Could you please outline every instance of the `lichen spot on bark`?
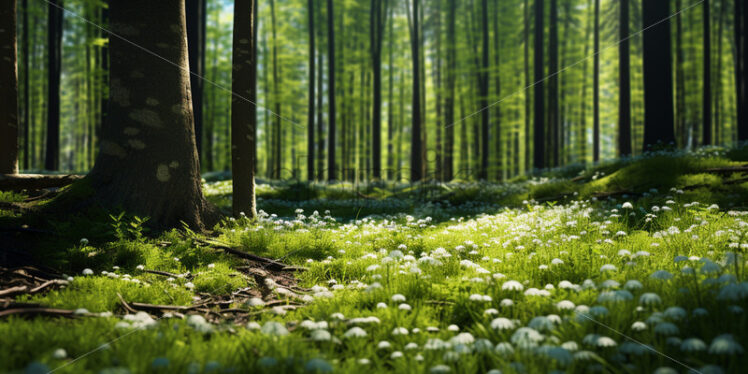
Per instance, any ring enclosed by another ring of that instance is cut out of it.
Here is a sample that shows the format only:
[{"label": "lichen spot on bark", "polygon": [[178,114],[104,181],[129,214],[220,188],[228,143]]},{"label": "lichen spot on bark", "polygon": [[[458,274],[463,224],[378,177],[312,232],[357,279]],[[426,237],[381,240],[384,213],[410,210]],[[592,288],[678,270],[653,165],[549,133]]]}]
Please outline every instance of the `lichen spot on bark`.
[{"label": "lichen spot on bark", "polygon": [[160,164],[157,166],[156,175],[157,179],[161,182],[167,182],[169,181],[171,176],[170,177],[169,167],[165,164]]},{"label": "lichen spot on bark", "polygon": [[128,136],[134,136],[140,133],[140,129],[133,127],[126,127],[125,129],[124,127],[123,133]]},{"label": "lichen spot on bark", "polygon": [[144,149],[146,145],[145,144],[143,141],[136,139],[131,139],[127,141],[129,142],[128,143],[133,149],[140,150]]},{"label": "lichen spot on bark", "polygon": [[245,38],[241,39],[240,40],[240,44],[249,44],[249,40]]},{"label": "lichen spot on bark", "polygon": [[121,81],[115,78],[111,80],[110,85],[110,96],[111,100],[122,107],[126,107],[130,106],[130,98],[129,100],[130,93],[128,89],[122,86]]},{"label": "lichen spot on bark", "polygon": [[178,168],[180,164],[179,163],[178,161],[172,161],[169,165],[169,167],[174,169]]},{"label": "lichen spot on bark", "polygon": [[149,98],[146,99],[146,104],[150,106],[156,106],[160,103],[159,102],[157,99],[149,97]]},{"label": "lichen spot on bark", "polygon": [[113,156],[117,157],[121,159],[126,157],[127,153],[124,148],[117,144],[113,142],[106,140],[102,140],[100,145],[101,151],[104,154]]},{"label": "lichen spot on bark", "polygon": [[164,124],[157,113],[148,109],[137,109],[130,112],[129,118],[137,122],[147,126],[156,127],[160,127]]}]

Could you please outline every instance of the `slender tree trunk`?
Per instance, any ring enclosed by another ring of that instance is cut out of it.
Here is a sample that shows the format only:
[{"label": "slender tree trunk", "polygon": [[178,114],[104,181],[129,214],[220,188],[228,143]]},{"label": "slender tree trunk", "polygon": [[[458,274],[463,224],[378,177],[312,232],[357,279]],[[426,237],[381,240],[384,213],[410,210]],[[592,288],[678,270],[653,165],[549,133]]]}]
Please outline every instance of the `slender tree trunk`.
[{"label": "slender tree trunk", "polygon": [[549,154],[548,156],[550,165],[555,166],[559,166],[558,159],[559,153],[557,140],[558,138],[559,124],[558,119],[559,107],[558,100],[559,94],[558,65],[558,0],[550,0],[549,29],[549,73],[548,94],[548,110]]},{"label": "slender tree trunk", "polygon": [[537,169],[543,169],[546,165],[545,142],[545,125],[544,120],[545,114],[544,86],[543,82],[544,76],[544,56],[543,52],[544,42],[544,0],[535,0],[535,21],[534,60],[534,137],[533,167]]},{"label": "slender tree trunk", "polygon": [[629,0],[621,0],[619,12],[619,37],[622,41],[619,45],[619,93],[620,91],[619,106],[618,151],[620,157],[631,155],[631,92],[630,69],[630,43],[628,39],[629,35],[629,27],[630,17]]},{"label": "slender tree trunk", "polygon": [[314,8],[314,0],[308,0],[308,7],[307,5],[309,28],[309,90],[307,120],[307,179],[312,182],[315,177],[315,137],[314,130],[315,108],[315,49],[315,28],[314,23],[315,19]]},{"label": "slender tree trunk", "polygon": [[[390,21],[389,25],[388,68],[388,99],[387,110],[388,114],[387,127],[388,148],[387,157],[387,171],[386,178],[391,181],[394,177],[394,157],[393,152],[395,151],[393,141],[394,143],[394,127],[395,123],[394,108],[394,78],[394,65],[393,61],[394,47],[394,22]],[[390,18],[392,18],[392,10],[390,10]]]},{"label": "slender tree trunk", "polygon": [[240,217],[243,213],[249,218],[256,218],[255,181],[256,129],[257,125],[256,114],[257,53],[256,16],[256,0],[236,0],[234,7],[234,16],[232,70],[231,135],[232,172],[233,188],[232,210],[235,217]]},{"label": "slender tree trunk", "polygon": [[445,133],[444,156],[443,162],[444,168],[444,180],[451,181],[454,177],[454,131],[455,121],[454,117],[455,95],[456,55],[455,29],[456,19],[456,0],[447,0],[448,4],[447,19],[447,36],[446,79],[445,111]]},{"label": "slender tree trunk", "polygon": [[30,154],[32,153],[30,149],[30,140],[31,136],[30,131],[32,127],[30,123],[30,87],[29,80],[30,72],[29,57],[31,53],[29,49],[29,16],[30,10],[28,4],[28,0],[22,0],[23,13],[22,28],[23,32],[22,37],[22,46],[23,54],[22,56],[24,72],[23,81],[24,99],[23,110],[23,124],[24,144],[23,169],[30,169]]},{"label": "slender tree trunk", "polygon": [[593,72],[593,161],[597,163],[600,159],[600,118],[599,107],[600,63],[600,0],[595,0],[594,19],[594,63]]},{"label": "slender tree trunk", "polygon": [[702,103],[703,107],[702,111],[703,127],[702,141],[704,145],[712,145],[712,113],[711,74],[711,18],[710,0],[704,0],[703,5],[703,68],[703,84]]},{"label": "slender tree trunk", "polygon": [[281,75],[279,71],[278,60],[278,43],[276,19],[275,0],[270,0],[271,14],[271,29],[273,41],[273,49],[272,53],[273,65],[273,99],[275,112],[273,116],[274,128],[274,144],[273,149],[274,153],[273,158],[274,162],[272,175],[274,179],[280,179],[283,165],[282,154],[283,156],[282,147],[281,116],[280,83]]},{"label": "slender tree trunk", "polygon": [[726,6],[726,0],[720,0],[720,9],[718,22],[717,39],[717,63],[715,77],[714,81],[716,85],[715,93],[714,114],[714,142],[717,146],[722,144],[722,110],[722,104],[723,84],[722,66],[723,60],[723,34]]},{"label": "slender tree trunk", "polygon": [[47,135],[45,159],[45,169],[50,170],[59,170],[59,154],[60,150],[59,146],[60,128],[60,93],[61,61],[63,14],[62,8],[63,4],[62,0],[51,0],[48,6],[48,49],[49,53],[48,64],[48,103],[47,126]]},{"label": "slender tree trunk", "polygon": [[489,13],[487,0],[481,0],[481,22],[482,46],[481,69],[479,75],[480,100],[481,120],[481,165],[479,175],[479,179],[486,180],[488,176],[489,144],[489,119],[490,110],[487,109],[488,103],[489,77],[488,78],[489,60],[489,49],[488,14]]},{"label": "slender tree trunk", "polygon": [[384,38],[384,31],[386,23],[387,15],[388,0],[371,0],[370,19],[370,46],[372,59],[373,79],[372,131],[372,173],[375,180],[381,180],[381,58],[382,42]]},{"label": "slender tree trunk", "polygon": [[419,12],[420,0],[412,0],[411,20],[411,43],[413,67],[413,89],[412,112],[411,147],[411,163],[410,178],[411,182],[415,182],[420,181],[423,177],[423,171],[421,141],[421,128],[422,124],[421,111],[421,89],[420,74],[421,70],[420,65],[420,42],[419,31],[420,19]]},{"label": "slender tree trunk", "polygon": [[642,0],[643,25],[645,29],[644,34],[644,86],[645,110],[644,149],[649,151],[659,143],[666,145],[674,142],[675,138],[673,127],[673,103],[670,29],[669,24],[669,2]]},{"label": "slender tree trunk", "polygon": [[[174,66],[188,66],[185,14],[184,2],[179,0],[111,0],[110,7],[113,32],[129,40],[113,37],[110,43],[111,52],[110,91],[111,96],[110,114],[102,130],[100,149],[94,168],[86,179],[93,191],[93,200],[107,208],[120,208],[131,214],[150,218],[149,225],[161,228],[182,226],[182,222],[198,230],[211,225],[218,219],[218,212],[203,198],[195,138],[189,76],[187,72]],[[138,49],[135,45],[155,51],[172,63],[165,63]],[[132,71],[138,71],[142,74],[133,76]]]},{"label": "slender tree trunk", "polygon": [[[676,53],[676,59],[675,63],[676,67],[675,77],[676,81],[675,104],[676,108],[674,116],[675,120],[675,132],[680,136],[681,142],[684,147],[688,147],[688,133],[686,130],[686,113],[687,115],[686,100],[685,53],[683,43],[683,14],[679,13],[676,17],[675,47]],[[675,5],[677,9],[681,9],[682,5],[682,0],[676,0]]]},{"label": "slender tree trunk", "polygon": [[16,25],[17,21],[16,6],[16,0],[2,0],[0,8],[0,44],[4,48],[0,48],[0,174],[18,174],[18,100],[17,42]]},{"label": "slender tree trunk", "polygon": [[524,124],[525,147],[524,164],[526,171],[531,169],[531,152],[532,146],[531,139],[532,105],[532,96],[527,92],[531,85],[530,66],[530,6],[528,0],[523,0],[523,18],[524,22],[523,33],[523,38],[524,42],[523,49],[524,55],[523,57],[525,86],[526,90],[523,91],[525,99],[524,107],[525,111]]},{"label": "slender tree trunk", "polygon": [[441,2],[437,2],[434,7],[435,29],[434,29],[436,49],[436,53],[434,67],[434,77],[433,77],[435,88],[436,124],[435,133],[436,131],[435,148],[435,179],[439,181],[444,181],[444,172],[442,148],[442,132],[443,128],[442,107],[443,99],[442,76],[442,31],[441,27],[442,13]]},{"label": "slender tree trunk", "polygon": [[317,127],[317,146],[316,159],[317,165],[316,169],[317,175],[317,180],[320,181],[324,180],[324,148],[323,125],[323,60],[324,54],[320,51],[318,51],[317,56],[318,59],[317,64],[317,121],[316,125]]},{"label": "slender tree trunk", "polygon": [[327,151],[328,157],[328,181],[336,181],[336,172],[335,165],[336,161],[335,152],[336,147],[335,128],[336,117],[335,112],[336,107],[335,103],[335,48],[333,0],[327,0],[327,4],[328,52],[328,112],[329,110],[328,121],[329,125],[328,130],[328,147]]},{"label": "slender tree trunk", "polygon": [[[495,81],[496,101],[493,125],[494,131],[493,137],[495,144],[497,175],[498,180],[503,180],[504,172],[502,152],[503,148],[502,140],[501,104],[497,101],[501,100],[501,60],[500,45],[499,16],[501,13],[500,0],[495,0],[495,5],[493,21],[493,35],[494,61]],[[507,159],[507,164],[509,163],[509,159]],[[520,151],[516,149],[515,152]]]},{"label": "slender tree trunk", "polygon": [[735,66],[736,76],[737,108],[737,135],[738,141],[748,140],[748,125],[746,109],[746,96],[747,92],[746,81],[746,48],[747,50],[745,31],[748,19],[745,15],[748,11],[748,5],[744,1],[734,0],[735,7],[734,16],[734,38],[736,46]]}]

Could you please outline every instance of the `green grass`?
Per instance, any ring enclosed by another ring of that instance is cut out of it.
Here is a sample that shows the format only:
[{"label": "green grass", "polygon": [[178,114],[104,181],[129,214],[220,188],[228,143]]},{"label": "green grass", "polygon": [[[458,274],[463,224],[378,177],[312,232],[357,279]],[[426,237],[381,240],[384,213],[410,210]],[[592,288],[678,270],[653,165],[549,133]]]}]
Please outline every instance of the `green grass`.
[{"label": "green grass", "polygon": [[[522,178],[502,185],[468,182],[450,184],[367,186],[367,199],[355,199],[345,185],[260,185],[258,202],[265,213],[256,221],[228,220],[219,227],[216,240],[309,269],[299,275],[300,286],[312,288],[313,303],[286,314],[260,314],[252,321],[267,328],[273,321],[287,325],[291,333],[279,337],[248,326],[215,325],[208,334],[177,318],[163,319],[143,331],[123,328],[117,293],[131,301],[188,305],[197,291],[221,294],[255,284],[234,270],[240,261],[223,253],[190,244],[189,235],[177,230],[149,236],[138,218],[123,216],[102,223],[110,233],[90,242],[71,239],[60,246],[55,262],[75,278],[66,289],[22,299],[55,307],[115,313],[107,317],[88,317],[71,320],[9,318],[0,321],[0,373],[43,367],[60,373],[141,372],[311,372],[328,367],[338,372],[441,372],[445,367],[452,373],[484,372],[496,368],[506,373],[575,372],[639,373],[670,367],[680,372],[697,371],[739,373],[748,362],[736,345],[748,348],[746,261],[748,234],[745,213],[748,183],[724,184],[736,176],[721,176],[704,172],[709,167],[740,165],[744,160],[738,151],[665,154],[609,163],[588,169],[553,170],[541,178]],[[209,182],[206,189],[210,198],[227,208],[229,182]],[[195,274],[189,289],[184,279],[170,280],[138,270],[138,265],[170,272]],[[331,340],[314,341],[316,335],[301,321],[326,321]],[[692,337],[706,343],[706,350],[687,352],[680,345]],[[289,199],[292,189],[316,191],[312,200]],[[628,191],[611,199],[591,199],[593,193]],[[366,337],[345,337],[354,325],[364,329]],[[498,317],[508,319],[513,328],[497,329]],[[538,333],[536,342],[521,336],[519,331]],[[545,203],[532,203],[529,198],[557,197]],[[96,275],[81,276],[82,268],[92,268]],[[61,348],[67,353],[63,359],[53,353]],[[722,351],[712,343],[723,339]]]}]

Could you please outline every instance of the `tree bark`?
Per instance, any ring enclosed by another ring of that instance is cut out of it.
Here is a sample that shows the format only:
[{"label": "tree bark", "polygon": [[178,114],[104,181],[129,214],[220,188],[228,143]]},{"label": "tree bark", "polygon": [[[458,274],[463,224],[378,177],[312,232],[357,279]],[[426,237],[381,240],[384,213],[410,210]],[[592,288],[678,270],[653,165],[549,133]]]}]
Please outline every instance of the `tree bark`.
[{"label": "tree bark", "polygon": [[410,181],[415,182],[420,181],[423,177],[421,133],[422,120],[421,115],[421,89],[420,74],[421,70],[420,65],[420,39],[419,35],[420,15],[419,6],[420,0],[412,0],[412,10],[409,10],[412,21],[410,31],[411,41],[413,72],[412,114],[411,144]]},{"label": "tree bark", "polygon": [[455,30],[456,18],[456,0],[448,0],[447,24],[446,88],[445,103],[444,114],[445,112],[445,140],[443,156],[444,180],[451,181],[454,177],[454,132],[455,120],[454,121],[455,100],[456,52]]},{"label": "tree bark", "polygon": [[542,169],[546,167],[545,140],[545,133],[544,112],[545,114],[544,86],[543,82],[544,76],[544,56],[543,52],[544,32],[544,0],[535,0],[535,7],[534,11],[535,15],[535,28],[534,32],[535,36],[534,45],[534,103],[533,166],[536,169]]},{"label": "tree bark", "polygon": [[559,129],[559,89],[558,68],[559,64],[558,57],[559,52],[558,43],[558,0],[551,0],[550,4],[549,25],[549,62],[548,105],[548,112],[549,152],[550,165],[555,166],[559,166],[559,145],[557,141]]},{"label": "tree bark", "polygon": [[673,125],[673,89],[672,80],[671,49],[669,13],[669,2],[659,1],[642,0],[643,25],[645,29],[644,33],[643,52],[645,114],[644,137],[644,150],[650,150],[658,144],[668,145],[675,141]]},{"label": "tree bark", "polygon": [[[127,39],[113,37],[110,42],[110,113],[102,129],[100,148],[94,168],[86,179],[93,192],[92,200],[109,209],[122,209],[130,214],[149,217],[148,225],[159,228],[179,227],[184,223],[195,229],[202,229],[215,223],[218,217],[218,211],[205,200],[202,194],[200,173],[196,147],[189,78],[184,0],[110,0],[111,26],[113,33]],[[134,45],[156,52],[169,62],[163,61],[145,52]]]},{"label": "tree bark", "polygon": [[22,5],[23,9],[22,42],[23,56],[22,54],[24,72],[23,81],[24,92],[23,117],[23,125],[24,143],[23,147],[24,151],[23,162],[23,169],[29,169],[30,165],[30,155],[31,151],[30,132],[31,128],[30,119],[30,89],[29,80],[30,72],[29,57],[31,53],[29,49],[29,11],[28,0],[23,0]]},{"label": "tree bark", "polygon": [[0,174],[16,174],[18,170],[18,76],[17,65],[16,0],[2,0],[0,8],[0,52]]},{"label": "tree bark", "polygon": [[204,92],[203,78],[205,71],[205,42],[206,20],[206,0],[185,0],[186,12],[186,17],[190,74],[191,91],[195,124],[195,132],[197,145],[198,155],[202,155],[203,120],[202,116],[203,110],[203,90]]},{"label": "tree bark", "polygon": [[524,113],[525,117],[524,140],[525,146],[524,163],[525,171],[530,170],[531,160],[531,153],[532,145],[530,140],[532,116],[531,110],[532,104],[532,97],[528,92],[531,83],[530,72],[530,60],[529,55],[530,46],[530,6],[528,0],[523,0],[523,34],[524,44],[523,48],[524,82],[524,86],[527,88],[523,92],[525,99],[524,107],[525,111]]},{"label": "tree bark", "polygon": [[600,56],[600,0],[595,0],[594,17],[594,41],[593,84],[593,162],[598,162],[600,159],[600,125],[599,100]]},{"label": "tree bark", "polygon": [[746,43],[746,33],[748,18],[748,5],[743,1],[735,0],[735,13],[734,17],[735,23],[734,28],[735,32],[736,54],[736,68],[737,102],[738,140],[743,141],[748,140],[748,117],[746,111],[746,94],[748,94],[748,88],[746,84],[746,69],[748,61],[748,49]]},{"label": "tree bark", "polygon": [[479,179],[484,180],[488,179],[489,141],[489,119],[490,110],[488,110],[488,102],[489,80],[488,74],[489,64],[489,53],[488,4],[487,0],[481,0],[481,25],[482,43],[481,67],[479,75],[479,79],[481,120],[481,165],[479,175]]},{"label": "tree bark", "polygon": [[233,191],[232,208],[235,218],[243,214],[250,218],[256,217],[255,183],[256,128],[257,124],[256,114],[257,54],[256,13],[256,0],[235,0],[234,8],[233,49],[232,64],[232,90],[231,115],[231,142]]},{"label": "tree bark", "polygon": [[328,181],[336,181],[336,140],[335,133],[336,129],[335,80],[335,44],[334,21],[334,15],[333,0],[327,0],[328,55],[328,112],[329,110],[328,121],[329,125],[328,130],[328,147],[327,151],[328,157]]},{"label": "tree bark", "polygon": [[371,0],[370,19],[370,45],[372,61],[373,77],[373,94],[372,117],[372,175],[375,181],[381,179],[381,58],[382,42],[384,38],[384,30],[386,25],[387,15],[388,0]]},{"label": "tree bark", "polygon": [[712,145],[712,117],[711,68],[711,12],[709,0],[704,0],[703,5],[703,82],[702,105],[703,129],[702,140],[704,145]]},{"label": "tree bark", "polygon": [[315,72],[315,29],[314,0],[308,0],[308,7],[307,5],[309,28],[309,89],[307,120],[307,177],[308,181],[313,181],[315,177],[315,136],[314,132],[315,110]]},{"label": "tree bark", "polygon": [[[387,136],[388,140],[387,165],[387,171],[386,178],[391,181],[394,177],[394,126],[395,122],[394,109],[394,66],[393,62],[394,48],[394,22],[389,22],[389,28],[388,55],[389,59],[388,64],[388,105]],[[392,10],[390,10],[390,17],[392,17]]]},{"label": "tree bark", "polygon": [[63,33],[63,12],[62,8],[63,4],[63,0],[51,0],[48,7],[48,103],[45,163],[45,169],[50,170],[59,170],[59,161],[60,113],[60,93],[62,33]]},{"label": "tree bark", "polygon": [[630,15],[629,0],[621,0],[619,12],[619,37],[622,41],[619,45],[619,87],[620,92],[619,105],[618,150],[619,157],[623,157],[631,155],[631,92],[630,69],[630,54],[629,29]]}]

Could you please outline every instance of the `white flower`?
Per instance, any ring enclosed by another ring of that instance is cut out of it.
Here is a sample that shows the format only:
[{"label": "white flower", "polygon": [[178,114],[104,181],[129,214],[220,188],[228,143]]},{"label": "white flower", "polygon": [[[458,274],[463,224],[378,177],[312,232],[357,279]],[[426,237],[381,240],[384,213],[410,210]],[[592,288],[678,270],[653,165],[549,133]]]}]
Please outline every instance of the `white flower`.
[{"label": "white flower", "polygon": [[409,333],[408,329],[403,327],[397,327],[393,329],[392,334],[393,335],[408,335]]},{"label": "white flower", "polygon": [[723,334],[714,338],[709,348],[709,353],[714,354],[728,354],[726,355],[742,354],[744,350],[742,346],[737,342],[736,342],[731,334]]},{"label": "white flower", "polygon": [[639,300],[640,304],[647,305],[652,305],[659,304],[661,303],[661,299],[657,294],[653,293],[645,293],[641,295]]},{"label": "white flower", "polygon": [[351,328],[342,335],[346,338],[359,338],[367,336],[367,332],[361,328],[356,326]]},{"label": "white flower", "polygon": [[330,333],[328,331],[321,329],[320,329],[312,331],[310,336],[313,341],[330,341],[332,337]]},{"label": "white flower", "polygon": [[450,372],[452,370],[449,366],[441,364],[442,365],[437,365],[430,368],[430,373],[433,374],[445,374]]},{"label": "white flower", "polygon": [[261,332],[267,335],[280,336],[287,335],[290,333],[283,324],[274,321],[270,321],[262,325]]},{"label": "white flower", "polygon": [[673,278],[673,275],[669,272],[665,270],[658,270],[656,271],[650,275],[650,278],[655,279],[664,280],[668,280]]},{"label": "white flower", "polygon": [[575,304],[571,301],[567,300],[562,300],[556,304],[556,308],[560,310],[571,310],[575,308]]},{"label": "white flower", "polygon": [[61,360],[66,358],[67,357],[67,353],[65,349],[61,348],[57,348],[59,349],[54,350],[52,354],[52,356],[54,359]]},{"label": "white flower", "polygon": [[647,324],[641,321],[637,321],[632,324],[631,329],[635,331],[642,331],[647,329]]},{"label": "white flower", "polygon": [[604,264],[600,269],[601,272],[611,271],[614,272],[618,270],[616,266],[612,264]]},{"label": "white flower", "polygon": [[629,209],[629,210],[634,208],[632,204],[633,203],[628,202],[624,202],[622,205],[622,209]]},{"label": "white flower", "polygon": [[377,346],[378,349],[387,349],[391,348],[391,343],[387,341],[380,341]]},{"label": "white flower", "polygon": [[523,291],[524,287],[521,283],[515,280],[511,280],[503,283],[502,288],[502,290],[519,291]]},{"label": "white flower", "polygon": [[707,346],[703,341],[697,338],[690,338],[683,341],[680,346],[680,349],[685,352],[697,352],[706,350]]},{"label": "white flower", "polygon": [[404,295],[400,294],[396,294],[392,296],[391,299],[394,302],[402,302],[406,301],[406,299]]},{"label": "white flower", "polygon": [[409,304],[403,303],[398,306],[399,311],[400,310],[406,311],[410,311],[412,308]]},{"label": "white flower", "polygon": [[93,275],[94,273],[92,269],[86,268],[82,271],[83,276],[84,275]]},{"label": "white flower", "polygon": [[545,337],[537,331],[531,328],[527,327],[522,327],[514,332],[510,339],[512,343],[523,349],[532,348],[538,345]]}]

